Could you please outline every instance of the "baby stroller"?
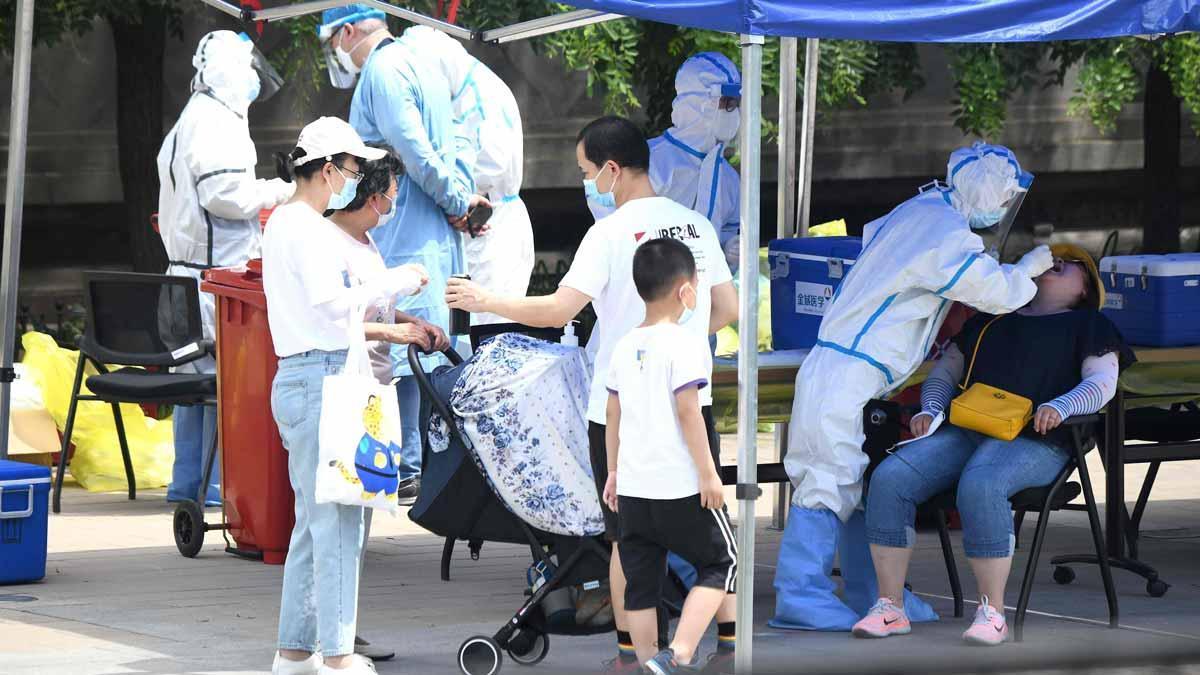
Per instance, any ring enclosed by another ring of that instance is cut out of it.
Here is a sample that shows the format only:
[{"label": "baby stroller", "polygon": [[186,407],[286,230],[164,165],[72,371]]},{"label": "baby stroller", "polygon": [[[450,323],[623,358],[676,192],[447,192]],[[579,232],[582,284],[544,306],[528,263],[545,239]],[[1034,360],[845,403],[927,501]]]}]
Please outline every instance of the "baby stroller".
[{"label": "baby stroller", "polygon": [[[533,562],[553,571],[549,579],[532,591],[510,619],[491,636],[480,635],[467,638],[458,649],[458,665],[465,675],[493,675],[501,670],[505,651],[513,661],[530,667],[542,661],[549,653],[549,635],[591,635],[614,631],[613,623],[598,625],[550,623],[543,610],[543,602],[556,590],[573,587],[590,590],[599,588],[607,580],[610,549],[601,536],[567,536],[536,529],[508,509],[473,456],[474,446],[461,432],[450,409],[451,394],[467,364],[453,349],[443,353],[452,363],[426,374],[418,358],[418,347],[409,346],[409,360],[421,393],[421,431],[423,447],[422,490],[408,517],[427,530],[446,538],[441,570],[442,580],[449,580],[450,561],[455,541],[469,541],[472,560],[478,559],[483,541],[528,545]],[[446,450],[432,453],[429,438],[430,417],[435,413],[446,419],[450,438]],[[683,595],[681,582],[672,577],[670,599],[661,610],[677,616]]]}]

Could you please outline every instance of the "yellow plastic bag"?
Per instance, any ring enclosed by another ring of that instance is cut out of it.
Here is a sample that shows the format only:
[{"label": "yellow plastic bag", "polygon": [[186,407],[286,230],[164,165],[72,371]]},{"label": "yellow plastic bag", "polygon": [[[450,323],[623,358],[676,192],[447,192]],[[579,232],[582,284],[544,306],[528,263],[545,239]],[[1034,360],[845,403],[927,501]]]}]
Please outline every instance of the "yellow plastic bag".
[{"label": "yellow plastic bag", "polygon": [[[110,404],[96,401],[81,401],[78,405],[71,439],[76,449],[70,464],[71,475],[88,491],[102,492],[125,490],[127,486],[118,438]],[[133,403],[120,406],[138,489],[164,487],[171,479],[174,456],[173,429],[170,419],[161,421],[146,417],[141,408]],[[25,354],[23,362],[30,377],[39,388],[45,405],[59,430],[63,430],[69,406],[72,386],[79,356],[78,352],[60,348],[49,335],[33,332],[21,336]],[[85,371],[85,378],[97,373],[90,363]],[[80,393],[89,393],[84,384]]]},{"label": "yellow plastic bag", "polygon": [[809,230],[809,236],[816,237],[843,236],[847,236],[847,226],[844,219],[839,219],[808,228]]},{"label": "yellow plastic bag", "polygon": [[[757,345],[759,353],[772,351],[772,342],[770,297],[769,264],[767,260],[767,248],[761,248],[759,254],[760,268],[758,277],[759,291],[758,326],[758,338]],[[738,324],[736,321],[717,332],[717,341],[716,356],[732,356],[738,352],[739,342]],[[740,279],[735,275],[734,282],[735,288],[740,288]]]}]

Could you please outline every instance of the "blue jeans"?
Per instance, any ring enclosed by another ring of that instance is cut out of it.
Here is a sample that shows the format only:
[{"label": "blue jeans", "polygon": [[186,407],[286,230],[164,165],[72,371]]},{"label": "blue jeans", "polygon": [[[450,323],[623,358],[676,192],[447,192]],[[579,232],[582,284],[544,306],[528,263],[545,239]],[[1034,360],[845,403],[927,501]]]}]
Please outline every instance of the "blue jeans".
[{"label": "blue jeans", "polygon": [[363,508],[329,503],[317,504],[314,499],[323,376],[340,372],[345,362],[346,352],[311,351],[281,360],[271,391],[272,410],[288,455],[289,478],[295,494],[295,523],[284,568],[278,648],[322,653],[326,658],[353,653],[363,532]]},{"label": "blue jeans", "polygon": [[1008,498],[1023,489],[1044,486],[1052,482],[1068,461],[1068,453],[1059,447],[1026,437],[1003,441],[947,424],[928,438],[907,445],[879,465],[870,481],[866,508],[867,538],[871,544],[893,547],[912,547],[915,539],[914,523],[917,505],[957,485],[957,507],[962,520],[964,551],[969,558],[1004,558],[1012,555],[1014,546],[1013,520]]},{"label": "blue jeans", "polygon": [[[175,452],[171,483],[168,487],[167,501],[197,500],[203,472],[204,458],[210,447],[217,432],[217,412],[214,406],[175,406],[172,417]],[[219,505],[221,500],[220,487],[220,458],[215,458],[206,498],[207,505]]]},{"label": "blue jeans", "polygon": [[421,475],[422,449],[420,427],[420,392],[415,376],[407,376],[399,379],[395,384],[401,421],[401,460],[397,470],[401,481]]}]

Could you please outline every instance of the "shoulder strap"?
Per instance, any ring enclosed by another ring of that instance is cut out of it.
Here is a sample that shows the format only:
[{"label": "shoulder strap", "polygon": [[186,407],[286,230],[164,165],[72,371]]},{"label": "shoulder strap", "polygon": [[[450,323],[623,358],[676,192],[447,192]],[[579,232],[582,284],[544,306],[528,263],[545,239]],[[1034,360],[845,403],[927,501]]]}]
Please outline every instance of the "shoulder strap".
[{"label": "shoulder strap", "polygon": [[988,328],[997,321],[1001,316],[996,316],[981,329],[971,360],[966,376],[962,384],[959,385],[961,389],[965,390],[970,379],[981,342]]}]

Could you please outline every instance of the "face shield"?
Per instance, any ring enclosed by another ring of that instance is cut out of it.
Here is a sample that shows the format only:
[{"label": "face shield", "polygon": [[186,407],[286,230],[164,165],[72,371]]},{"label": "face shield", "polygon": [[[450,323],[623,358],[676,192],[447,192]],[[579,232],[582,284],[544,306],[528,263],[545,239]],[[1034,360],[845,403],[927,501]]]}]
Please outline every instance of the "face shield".
[{"label": "face shield", "polygon": [[1008,201],[1004,206],[1004,214],[998,222],[991,238],[991,245],[987,248],[986,253],[999,261],[1003,253],[1015,219],[1021,208],[1033,181],[1033,175],[1027,172],[1021,172],[1017,178],[1020,189]]},{"label": "face shield", "polygon": [[327,39],[322,41],[322,50],[325,60],[326,68],[329,75],[331,84],[337,89],[350,89],[354,87],[357,77],[357,73],[349,71],[339,58],[333,45],[333,35],[336,35],[336,31]]},{"label": "face shield", "polygon": [[[262,102],[269,100],[280,90],[284,82],[283,78],[260,51],[253,45],[251,51],[251,67],[259,78],[260,86],[259,93],[255,101]],[[242,39],[253,44],[249,36],[242,32]]]}]

